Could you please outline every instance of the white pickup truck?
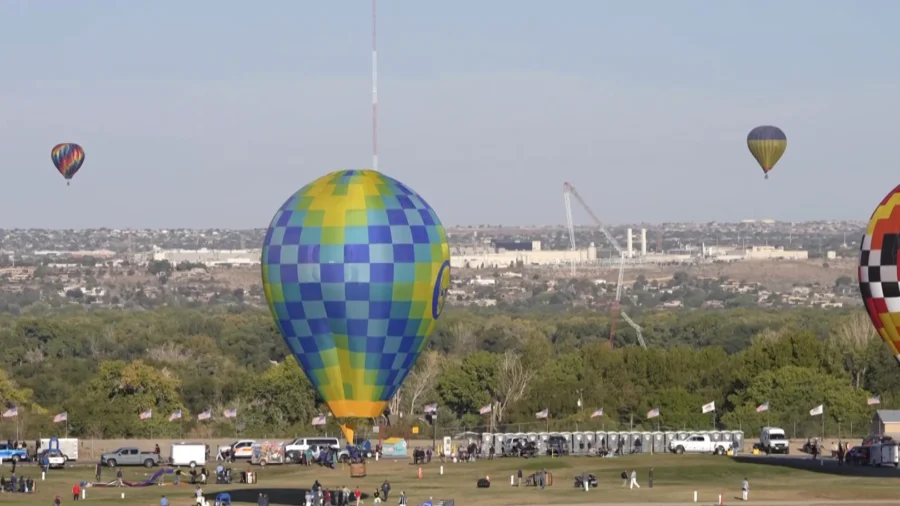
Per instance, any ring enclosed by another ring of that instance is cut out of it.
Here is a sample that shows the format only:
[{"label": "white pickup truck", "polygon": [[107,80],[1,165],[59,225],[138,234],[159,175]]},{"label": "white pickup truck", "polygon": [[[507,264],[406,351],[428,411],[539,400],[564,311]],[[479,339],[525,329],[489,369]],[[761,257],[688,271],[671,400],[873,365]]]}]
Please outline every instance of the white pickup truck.
[{"label": "white pickup truck", "polygon": [[732,443],[727,441],[712,441],[708,435],[697,435],[695,434],[682,439],[677,439],[669,443],[669,450],[677,454],[688,453],[709,453],[719,455],[725,455],[727,451],[732,449]]}]

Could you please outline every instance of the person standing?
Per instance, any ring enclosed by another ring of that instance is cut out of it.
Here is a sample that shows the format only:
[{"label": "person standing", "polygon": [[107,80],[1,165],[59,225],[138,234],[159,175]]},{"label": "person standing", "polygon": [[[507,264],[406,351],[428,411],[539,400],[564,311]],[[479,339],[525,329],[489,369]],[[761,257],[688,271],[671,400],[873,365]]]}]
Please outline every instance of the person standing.
[{"label": "person standing", "polygon": [[387,501],[389,497],[389,493],[391,489],[390,483],[386,480],[382,483],[381,488],[381,490],[383,494],[383,497],[384,501]]},{"label": "person standing", "polygon": [[116,479],[117,477],[117,487],[122,487],[123,485],[123,472],[121,468],[117,468]]},{"label": "person standing", "polygon": [[746,476],[742,482],[741,488],[742,494],[742,500],[744,501],[748,501],[749,487],[749,483]]},{"label": "person standing", "polygon": [[407,498],[404,491],[401,491],[398,504],[400,506],[407,506]]},{"label": "person standing", "polygon": [[650,468],[649,473],[649,488],[653,488],[654,475],[654,471],[653,468]]},{"label": "person standing", "polygon": [[622,484],[621,488],[625,488],[628,484],[628,475],[627,470],[623,470],[621,474]]},{"label": "person standing", "polygon": [[95,469],[95,478],[97,482],[101,482],[102,476],[102,467],[103,467],[101,463],[97,463]]},{"label": "person standing", "polygon": [[77,482],[73,487],[72,489],[73,495],[73,500],[77,501],[80,497],[81,490],[80,486]]},{"label": "person standing", "polygon": [[635,469],[633,469],[630,476],[631,476],[630,484],[629,489],[634,489],[636,486],[639,490],[640,486],[637,481],[637,474]]},{"label": "person standing", "polygon": [[517,483],[517,487],[521,487],[522,486],[523,472],[521,468],[519,470],[518,468],[517,479],[518,477]]},{"label": "person standing", "polygon": [[360,505],[361,496],[361,492],[358,485],[354,491],[354,495],[356,502],[356,506]]}]

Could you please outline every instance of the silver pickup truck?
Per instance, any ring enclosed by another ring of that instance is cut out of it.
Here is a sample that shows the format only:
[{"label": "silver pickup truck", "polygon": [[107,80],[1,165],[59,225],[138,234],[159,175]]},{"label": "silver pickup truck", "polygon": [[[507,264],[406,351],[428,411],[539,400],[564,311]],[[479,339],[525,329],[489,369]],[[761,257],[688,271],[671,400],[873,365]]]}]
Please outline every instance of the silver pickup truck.
[{"label": "silver pickup truck", "polygon": [[106,466],[110,467],[123,466],[138,466],[142,465],[148,468],[159,465],[160,461],[158,454],[150,452],[142,452],[133,447],[124,447],[111,452],[101,454],[101,463]]}]

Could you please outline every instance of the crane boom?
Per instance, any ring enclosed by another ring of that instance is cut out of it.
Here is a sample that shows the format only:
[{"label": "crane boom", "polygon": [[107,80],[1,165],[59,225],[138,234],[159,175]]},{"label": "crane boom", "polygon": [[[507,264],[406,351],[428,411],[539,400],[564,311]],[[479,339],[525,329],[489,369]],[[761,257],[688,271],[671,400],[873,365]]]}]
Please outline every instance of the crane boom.
[{"label": "crane boom", "polygon": [[[576,246],[574,228],[574,224],[572,216],[571,201],[569,192],[564,191],[564,198],[567,222],[567,225],[571,248],[573,252],[577,251]],[[573,256],[571,267],[571,274],[574,278],[576,271],[575,260]]]},{"label": "crane boom", "polygon": [[[620,307],[620,303],[623,291],[626,254],[616,239],[608,231],[579,194],[572,184],[564,182],[564,198],[566,206],[567,222],[572,248],[575,249],[574,228],[571,209],[571,197],[574,197],[620,256],[620,260],[616,286],[616,293],[611,312],[609,345],[612,346],[616,331],[618,317],[621,313],[623,318],[636,332],[638,341],[642,348],[647,349],[642,333],[642,328],[635,323]],[[627,294],[634,304],[638,306],[638,300],[631,294]]]},{"label": "crane boom", "polygon": [[564,184],[564,191],[566,194],[574,197],[604,235],[620,256],[625,256],[625,252],[617,241],[608,231],[582,198],[575,188],[570,183],[566,182]]}]

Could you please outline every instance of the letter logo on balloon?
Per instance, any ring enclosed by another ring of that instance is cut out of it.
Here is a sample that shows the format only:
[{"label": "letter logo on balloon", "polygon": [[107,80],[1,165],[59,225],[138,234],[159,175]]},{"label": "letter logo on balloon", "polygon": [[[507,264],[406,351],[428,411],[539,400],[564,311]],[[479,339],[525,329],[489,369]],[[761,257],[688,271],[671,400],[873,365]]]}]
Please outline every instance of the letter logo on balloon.
[{"label": "letter logo on balloon", "polygon": [[450,264],[449,260],[443,263],[438,274],[437,279],[435,283],[432,301],[432,315],[433,319],[437,320],[442,312],[450,282]]},{"label": "letter logo on balloon", "polygon": [[898,253],[900,253],[900,185],[883,199],[872,215],[861,242],[858,272],[859,287],[864,304],[877,332],[889,347],[896,358],[900,361],[900,334],[897,329],[900,324],[900,275],[898,271]]}]

